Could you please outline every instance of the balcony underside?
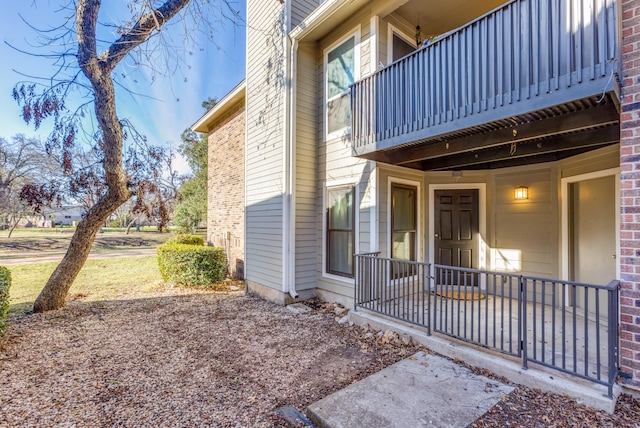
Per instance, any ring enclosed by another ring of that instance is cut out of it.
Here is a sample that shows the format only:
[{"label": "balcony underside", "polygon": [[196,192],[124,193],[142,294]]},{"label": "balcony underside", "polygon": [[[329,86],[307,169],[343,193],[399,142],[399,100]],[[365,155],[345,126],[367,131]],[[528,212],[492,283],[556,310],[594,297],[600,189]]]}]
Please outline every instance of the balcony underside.
[{"label": "balcony underside", "polygon": [[619,142],[619,115],[614,92],[596,96],[456,131],[434,137],[411,142],[383,150],[360,154],[359,157],[386,163],[425,171],[491,169],[554,161],[617,143]]}]

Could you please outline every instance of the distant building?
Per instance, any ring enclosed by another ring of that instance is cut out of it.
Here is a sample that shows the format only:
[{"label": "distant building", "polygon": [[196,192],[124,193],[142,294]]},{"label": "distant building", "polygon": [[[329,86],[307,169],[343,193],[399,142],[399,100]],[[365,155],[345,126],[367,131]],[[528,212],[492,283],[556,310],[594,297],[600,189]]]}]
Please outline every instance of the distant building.
[{"label": "distant building", "polygon": [[77,224],[83,217],[85,209],[82,205],[67,205],[65,206],[48,208],[43,210],[42,215],[37,220],[33,221],[35,227],[52,227],[55,225],[60,225],[71,226]]}]

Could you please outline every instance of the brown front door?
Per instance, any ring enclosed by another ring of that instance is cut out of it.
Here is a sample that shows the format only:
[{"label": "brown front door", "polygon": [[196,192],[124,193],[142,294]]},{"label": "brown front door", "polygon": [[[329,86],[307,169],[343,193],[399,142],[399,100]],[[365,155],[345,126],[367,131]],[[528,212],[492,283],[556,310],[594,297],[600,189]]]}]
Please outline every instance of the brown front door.
[{"label": "brown front door", "polygon": [[454,190],[435,190],[435,203],[434,258],[436,264],[477,269],[478,265],[479,216],[478,211],[478,203],[479,193],[477,189],[458,189]]}]

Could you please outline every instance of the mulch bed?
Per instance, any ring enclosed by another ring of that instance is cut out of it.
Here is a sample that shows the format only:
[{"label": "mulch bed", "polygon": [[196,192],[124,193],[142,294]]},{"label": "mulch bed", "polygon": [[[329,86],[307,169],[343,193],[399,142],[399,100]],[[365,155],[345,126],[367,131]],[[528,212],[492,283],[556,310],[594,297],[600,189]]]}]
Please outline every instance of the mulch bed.
[{"label": "mulch bed", "polygon": [[[313,311],[298,314],[241,292],[207,292],[166,287],[150,295],[123,300],[102,302],[71,301],[60,311],[14,317],[0,347],[0,426],[84,426],[147,426],[286,427],[291,425],[275,413],[276,409],[290,405],[304,412],[307,405],[422,349],[414,343],[390,334],[380,334],[339,322],[343,315],[344,308],[314,300],[307,302]],[[533,426],[638,426],[640,419],[639,402],[628,397],[621,398],[614,416],[596,411],[564,397],[519,387],[473,425],[478,427]]]}]

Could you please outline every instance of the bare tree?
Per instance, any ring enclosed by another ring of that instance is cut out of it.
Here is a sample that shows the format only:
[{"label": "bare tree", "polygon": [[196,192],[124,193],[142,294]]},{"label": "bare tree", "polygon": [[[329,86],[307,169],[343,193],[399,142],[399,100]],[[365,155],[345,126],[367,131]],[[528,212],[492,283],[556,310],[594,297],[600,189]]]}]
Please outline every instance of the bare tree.
[{"label": "bare tree", "polygon": [[[163,42],[161,29],[175,17],[184,26],[185,42],[199,29],[211,38],[214,30],[212,22],[202,22],[213,18],[235,18],[235,13],[224,0],[131,0],[127,3],[131,19],[118,26],[108,25],[115,34],[115,41],[107,42],[97,36],[105,37],[100,18],[101,0],[73,0],[64,10],[69,12],[70,27],[60,26],[61,35],[51,41],[51,45],[62,46],[63,51],[52,57],[60,68],[42,89],[32,84],[18,84],[12,94],[22,107],[24,119],[38,127],[44,119],[54,118],[54,130],[46,143],[49,152],[58,151],[65,175],[71,177],[90,178],[90,174],[77,174],[74,165],[73,149],[83,137],[93,141],[93,147],[100,155],[100,164],[95,169],[95,177],[104,187],[76,229],[64,258],[52,274],[34,304],[34,311],[39,312],[57,309],[63,306],[68,291],[87,258],[97,232],[114,210],[135,194],[139,200],[158,191],[154,180],[161,176],[161,164],[165,154],[156,148],[146,146],[142,151],[136,144],[144,141],[128,122],[119,118],[116,109],[115,79],[118,75],[117,67],[127,57],[132,58],[133,66],[141,66],[147,61],[154,68],[158,68],[158,51],[168,52],[173,50],[171,43]],[[93,107],[98,130],[95,134],[83,132],[83,116],[88,105]],[[86,93],[85,103],[71,109],[66,104],[73,89]],[[36,205],[46,202],[50,194],[39,195],[36,191],[26,194],[27,200]],[[125,148],[125,141],[136,142]]]},{"label": "bare tree", "polygon": [[43,145],[40,140],[25,137],[22,133],[12,137],[10,141],[0,137],[0,217],[3,221],[3,227],[9,227],[8,237],[11,237],[12,232],[21,220],[26,216],[34,213],[27,203],[20,198],[20,193],[23,187],[28,185],[36,187],[42,184],[44,180],[50,181],[55,178],[55,165],[45,156]]}]

